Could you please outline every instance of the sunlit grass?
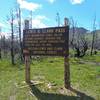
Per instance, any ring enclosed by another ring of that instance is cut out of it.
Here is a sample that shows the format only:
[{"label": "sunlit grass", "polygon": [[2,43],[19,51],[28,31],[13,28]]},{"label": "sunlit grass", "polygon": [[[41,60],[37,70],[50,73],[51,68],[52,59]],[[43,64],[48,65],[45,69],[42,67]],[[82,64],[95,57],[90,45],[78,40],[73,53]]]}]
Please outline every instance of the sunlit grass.
[{"label": "sunlit grass", "polygon": [[[71,81],[71,85],[78,90],[84,92],[84,93],[93,97],[97,100],[100,99],[100,66],[96,64],[100,62],[99,55],[95,56],[87,56],[83,58],[77,59],[79,58],[70,58]],[[62,88],[64,88],[64,58],[60,57],[44,57],[41,59],[42,58],[32,60],[31,63],[31,80],[43,82],[43,84],[37,86],[41,91],[49,93],[58,93],[59,95],[59,90]],[[9,60],[5,59],[6,60],[0,60],[0,100],[10,100],[8,99],[12,96],[15,96],[16,100],[25,100],[26,98],[29,100],[35,100],[36,98],[36,97],[31,95],[30,90],[30,89],[25,82],[25,69],[24,65],[18,64],[17,64],[14,66],[11,65]],[[50,83],[55,85],[53,87],[49,89],[48,86],[49,82]],[[89,61],[89,63],[86,62]],[[96,63],[92,63],[95,62],[97,62]]]}]

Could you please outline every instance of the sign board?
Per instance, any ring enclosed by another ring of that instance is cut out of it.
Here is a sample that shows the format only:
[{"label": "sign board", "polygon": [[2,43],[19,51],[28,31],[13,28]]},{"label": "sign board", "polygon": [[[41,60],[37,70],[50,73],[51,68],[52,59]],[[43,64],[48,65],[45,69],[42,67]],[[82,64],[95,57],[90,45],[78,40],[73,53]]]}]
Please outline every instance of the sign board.
[{"label": "sign board", "polygon": [[33,29],[26,29],[22,32],[24,33],[23,38],[23,46],[24,50],[29,51],[29,54],[32,55],[37,55],[52,56],[63,56],[68,55],[67,51],[68,49],[69,33],[69,26],[65,26],[67,27],[53,27],[49,28]]}]

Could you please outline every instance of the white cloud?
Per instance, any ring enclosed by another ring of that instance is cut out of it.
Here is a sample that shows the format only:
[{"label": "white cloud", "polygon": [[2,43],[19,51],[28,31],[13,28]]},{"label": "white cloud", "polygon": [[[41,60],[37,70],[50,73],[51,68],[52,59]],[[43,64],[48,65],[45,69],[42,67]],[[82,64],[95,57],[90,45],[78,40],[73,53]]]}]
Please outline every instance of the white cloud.
[{"label": "white cloud", "polygon": [[54,0],[47,0],[51,3],[54,3],[56,1]]},{"label": "white cloud", "polygon": [[48,18],[46,16],[38,15],[32,20],[32,24],[33,28],[43,28],[48,26],[44,23],[45,19],[47,22]]},{"label": "white cloud", "polygon": [[0,23],[0,27],[7,27],[2,23]]},{"label": "white cloud", "polygon": [[81,4],[85,1],[83,0],[71,0],[69,1],[73,4]]},{"label": "white cloud", "polygon": [[9,29],[8,22],[5,23],[5,24],[1,22],[0,23],[1,31],[0,35],[3,36],[4,36],[8,37],[9,35],[9,33],[5,31],[9,31]]},{"label": "white cloud", "polygon": [[37,9],[41,8],[43,6],[40,4],[35,3],[31,2],[28,2],[24,0],[17,0],[18,4],[20,4],[20,7],[24,9],[35,11]]}]

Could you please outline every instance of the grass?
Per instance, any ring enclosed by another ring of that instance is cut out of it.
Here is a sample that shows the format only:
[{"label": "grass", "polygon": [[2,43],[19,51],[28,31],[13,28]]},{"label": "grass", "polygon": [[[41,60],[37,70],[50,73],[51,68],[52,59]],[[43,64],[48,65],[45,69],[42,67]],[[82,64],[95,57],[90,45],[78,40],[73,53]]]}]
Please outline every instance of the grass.
[{"label": "grass", "polygon": [[[25,82],[25,72],[24,65],[18,64],[17,64],[14,66],[11,65],[9,60],[8,59],[0,60],[0,100],[42,100],[78,100],[78,95],[77,97],[76,93],[70,92],[64,88],[64,78],[63,80],[64,74],[64,59],[61,57],[44,57],[41,59],[35,59],[31,61],[31,80],[38,81],[42,83],[37,85],[29,87]],[[82,59],[72,58],[70,58],[70,62],[71,78],[71,86],[76,89],[76,90],[84,93],[85,95],[85,96],[84,100],[100,100],[100,66],[96,63],[100,63],[99,55],[95,56],[89,57],[91,56],[87,56]],[[51,87],[48,86],[50,85]]]}]

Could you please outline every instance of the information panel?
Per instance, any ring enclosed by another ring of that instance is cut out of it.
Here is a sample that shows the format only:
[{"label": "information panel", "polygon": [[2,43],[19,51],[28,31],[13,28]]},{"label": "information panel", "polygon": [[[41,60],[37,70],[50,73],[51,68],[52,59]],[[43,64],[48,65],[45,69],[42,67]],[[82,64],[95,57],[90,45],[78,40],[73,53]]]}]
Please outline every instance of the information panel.
[{"label": "information panel", "polygon": [[24,32],[23,39],[23,48],[24,50],[28,50],[30,55],[42,55],[46,56],[44,55],[49,56],[63,56],[68,55],[68,51],[67,53],[69,46],[68,47],[69,35],[69,27],[67,26],[65,27],[53,27],[49,28],[35,29],[27,29],[22,32]]}]

